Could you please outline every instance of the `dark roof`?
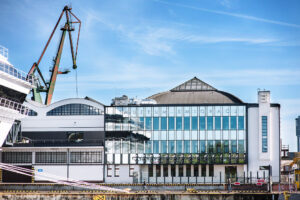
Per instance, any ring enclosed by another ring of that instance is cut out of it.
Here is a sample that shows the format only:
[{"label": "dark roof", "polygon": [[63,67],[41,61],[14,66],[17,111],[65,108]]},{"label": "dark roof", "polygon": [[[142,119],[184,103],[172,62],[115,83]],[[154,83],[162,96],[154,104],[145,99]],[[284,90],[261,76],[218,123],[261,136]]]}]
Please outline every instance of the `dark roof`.
[{"label": "dark roof", "polygon": [[223,91],[218,90],[206,83],[200,80],[196,77],[195,77],[177,86],[169,91],[164,92],[152,95],[147,99],[153,99],[159,104],[239,104],[243,103],[241,100],[233,95]]}]

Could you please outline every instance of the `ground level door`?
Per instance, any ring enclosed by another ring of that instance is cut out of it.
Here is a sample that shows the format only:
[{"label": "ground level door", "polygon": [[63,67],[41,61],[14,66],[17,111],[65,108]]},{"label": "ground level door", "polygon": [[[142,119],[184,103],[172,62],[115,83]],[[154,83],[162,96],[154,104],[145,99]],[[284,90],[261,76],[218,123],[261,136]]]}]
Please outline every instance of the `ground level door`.
[{"label": "ground level door", "polygon": [[237,173],[237,167],[235,166],[225,166],[225,171],[226,183],[230,177],[232,183],[236,181]]},{"label": "ground level door", "polygon": [[[32,177],[30,176],[28,176],[12,172],[6,170],[2,170],[2,181],[5,183],[30,183],[32,179]],[[18,166],[21,167],[28,169],[30,169],[33,167],[29,166]]]}]

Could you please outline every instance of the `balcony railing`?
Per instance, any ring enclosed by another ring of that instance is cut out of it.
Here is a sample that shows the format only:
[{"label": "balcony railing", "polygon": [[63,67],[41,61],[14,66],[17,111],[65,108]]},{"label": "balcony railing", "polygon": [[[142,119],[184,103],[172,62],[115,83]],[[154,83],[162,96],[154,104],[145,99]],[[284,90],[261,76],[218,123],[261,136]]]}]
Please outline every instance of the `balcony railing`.
[{"label": "balcony railing", "polygon": [[21,80],[25,81],[31,84],[32,86],[34,83],[34,77],[32,75],[28,75],[28,74],[18,69],[17,69],[10,65],[3,63],[0,62],[0,71],[2,71]]},{"label": "balcony railing", "polygon": [[28,115],[29,109],[29,108],[17,102],[12,101],[4,98],[0,97],[0,106],[15,110],[19,112],[20,114],[24,115]]}]

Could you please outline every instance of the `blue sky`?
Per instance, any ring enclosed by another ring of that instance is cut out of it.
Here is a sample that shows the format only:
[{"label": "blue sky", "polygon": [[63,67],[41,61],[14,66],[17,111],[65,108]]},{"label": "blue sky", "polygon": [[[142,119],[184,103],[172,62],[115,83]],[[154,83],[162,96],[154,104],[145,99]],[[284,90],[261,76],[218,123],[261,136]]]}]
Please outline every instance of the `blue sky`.
[{"label": "blue sky", "polygon": [[[283,144],[289,144],[292,151],[296,151],[295,119],[300,113],[300,2],[296,0],[283,1],[275,0],[221,0],[217,1],[207,0],[125,0],[69,1],[57,0],[47,1],[25,0],[0,0],[0,44],[8,48],[10,62],[19,68],[27,72],[31,66],[38,58],[56,22],[61,11],[65,4],[72,4],[73,12],[82,20],[82,30],[79,45],[77,64],[78,70],[79,97],[89,96],[105,104],[110,104],[112,98],[126,94],[131,97],[145,98],[155,93],[168,90],[185,81],[195,76],[208,83],[218,89],[232,93],[244,101],[253,103],[257,102],[257,88],[270,90],[272,102],[281,103],[281,131]],[[71,97],[76,97],[75,86],[75,71],[67,75],[59,75],[54,94],[54,101]],[[40,66],[45,76],[49,77],[49,71],[58,43],[59,34],[57,32]],[[68,44],[65,44],[61,68],[71,68],[72,64]]]}]

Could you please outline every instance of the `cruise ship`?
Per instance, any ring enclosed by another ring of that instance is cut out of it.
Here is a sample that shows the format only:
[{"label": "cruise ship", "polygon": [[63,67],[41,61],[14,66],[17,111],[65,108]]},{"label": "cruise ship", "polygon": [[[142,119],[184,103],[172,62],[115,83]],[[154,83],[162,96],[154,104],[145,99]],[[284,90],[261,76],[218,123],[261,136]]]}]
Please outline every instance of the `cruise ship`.
[{"label": "cruise ship", "polygon": [[27,95],[31,90],[31,89],[35,87],[35,82],[33,76],[28,75],[24,72],[14,67],[8,60],[8,49],[0,45],[0,145],[2,146],[5,142],[8,134],[11,129],[13,124],[14,124],[15,120],[19,120],[27,116],[30,110],[25,106],[23,104]]}]

